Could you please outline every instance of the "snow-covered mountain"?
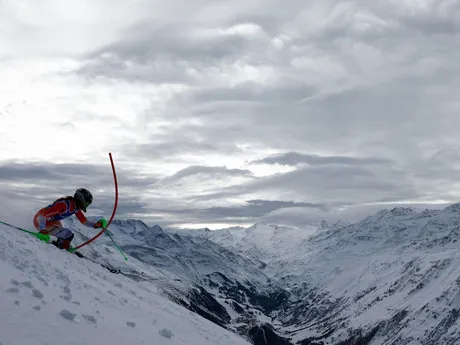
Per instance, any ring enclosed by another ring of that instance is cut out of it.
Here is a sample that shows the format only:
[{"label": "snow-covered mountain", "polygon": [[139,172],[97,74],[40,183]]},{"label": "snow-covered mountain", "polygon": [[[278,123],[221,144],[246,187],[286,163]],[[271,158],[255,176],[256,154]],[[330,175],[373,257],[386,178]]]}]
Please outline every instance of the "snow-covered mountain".
[{"label": "snow-covered mountain", "polygon": [[[148,301],[151,292],[154,299],[161,295],[222,327],[239,333],[256,345],[292,344],[311,345],[449,345],[460,344],[460,240],[460,203],[442,210],[418,211],[412,208],[398,208],[381,211],[355,224],[317,222],[297,229],[260,223],[246,229],[225,229],[217,231],[167,231],[158,226],[150,227],[138,220],[116,220],[109,229],[130,259],[125,263],[112,245],[109,236],[101,237],[96,244],[85,247],[85,255],[97,260],[118,261],[124,277],[133,291],[141,286],[146,293],[141,297]],[[78,232],[75,242],[83,241],[93,230],[82,227],[78,222],[69,221],[68,225]],[[12,259],[12,248],[9,255],[0,258],[8,260],[14,265],[18,258]],[[63,254],[62,258],[72,266],[75,259]]]},{"label": "snow-covered mountain", "polygon": [[289,296],[279,309],[268,315],[274,320],[274,327],[278,334],[293,343],[310,344],[381,344],[389,345],[410,344],[460,344],[460,327],[456,321],[460,315],[460,203],[441,210],[416,211],[412,208],[397,208],[390,210],[383,210],[355,224],[319,222],[300,229],[284,228],[261,223],[236,234],[220,231],[205,234],[210,239],[245,256],[266,263],[263,272],[273,280],[282,284]]},{"label": "snow-covered mountain", "polygon": [[[94,246],[106,259],[123,266],[123,270],[129,274],[112,274],[99,265],[38,241],[34,237],[0,224],[0,344],[7,345],[78,345],[147,344],[176,344],[241,345],[249,343],[236,334],[228,331],[172,302],[162,294],[161,283],[168,283],[169,279],[157,270],[144,264],[133,258],[126,262],[117,258],[123,258],[111,248],[103,245]],[[130,272],[144,273],[145,280],[134,279]],[[91,250],[85,250],[86,254],[91,254]]]},{"label": "snow-covered mountain", "polygon": [[[167,276],[176,284],[162,283],[162,290],[171,299],[221,326],[235,331],[247,337],[262,325],[271,320],[268,315],[274,310],[278,310],[287,299],[288,294],[282,286],[264,273],[265,263],[237,253],[201,236],[192,236],[188,233],[167,232],[157,226],[150,228],[139,220],[116,220],[109,229],[125,252],[145,264],[156,268],[163,276]],[[76,239],[83,241],[94,231],[83,226],[75,220],[68,220],[67,225],[80,233],[81,238]],[[108,237],[103,237],[99,243],[110,245],[111,241]]]}]

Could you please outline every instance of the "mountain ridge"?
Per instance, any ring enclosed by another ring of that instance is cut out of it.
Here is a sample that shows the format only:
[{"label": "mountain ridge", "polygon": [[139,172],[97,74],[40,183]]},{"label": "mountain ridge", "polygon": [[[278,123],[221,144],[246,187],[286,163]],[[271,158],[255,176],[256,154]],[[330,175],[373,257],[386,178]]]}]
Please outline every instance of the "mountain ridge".
[{"label": "mountain ridge", "polygon": [[[297,228],[258,223],[245,229],[203,231],[191,232],[155,228],[150,230],[134,222],[132,229],[127,229],[120,223],[116,223],[113,231],[129,254],[182,280],[183,288],[171,298],[195,311],[199,310],[216,323],[245,335],[252,334],[252,341],[257,345],[262,344],[258,334],[271,331],[275,340],[272,344],[338,344],[433,345],[456,344],[460,339],[460,329],[456,324],[460,307],[460,242],[460,204],[454,204],[442,210],[418,210],[412,207],[399,207],[381,210],[354,223],[320,221]],[[139,240],[125,239],[131,233]],[[119,232],[115,226],[122,226]]]}]

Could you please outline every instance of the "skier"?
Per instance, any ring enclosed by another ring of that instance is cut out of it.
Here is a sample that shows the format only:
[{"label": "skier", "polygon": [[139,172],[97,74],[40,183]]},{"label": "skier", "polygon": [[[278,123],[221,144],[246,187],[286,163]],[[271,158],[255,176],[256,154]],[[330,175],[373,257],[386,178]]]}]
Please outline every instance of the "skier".
[{"label": "skier", "polygon": [[52,242],[55,246],[61,249],[69,249],[74,236],[71,230],[62,226],[61,220],[69,217],[75,215],[82,224],[88,227],[97,228],[103,228],[107,226],[107,221],[103,218],[96,222],[93,222],[87,219],[83,213],[87,211],[87,207],[93,202],[93,196],[87,189],[81,188],[76,190],[74,196],[69,196],[58,199],[46,207],[38,211],[33,220],[35,228],[40,231],[40,233],[52,235],[58,239]]}]

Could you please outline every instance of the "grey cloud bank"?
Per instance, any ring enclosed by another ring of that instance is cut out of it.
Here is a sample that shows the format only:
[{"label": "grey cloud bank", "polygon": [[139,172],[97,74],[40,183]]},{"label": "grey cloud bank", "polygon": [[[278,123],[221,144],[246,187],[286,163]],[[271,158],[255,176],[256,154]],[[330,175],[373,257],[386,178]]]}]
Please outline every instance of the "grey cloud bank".
[{"label": "grey cloud bank", "polygon": [[301,154],[296,152],[289,152],[287,153],[274,155],[252,162],[254,164],[275,164],[288,165],[295,166],[304,163],[312,165],[340,164],[347,165],[374,164],[380,164],[391,163],[391,161],[383,159],[375,158],[366,158],[344,157],[324,157],[316,155]]},{"label": "grey cloud bank", "polygon": [[[249,224],[263,220],[299,225],[316,219],[363,213],[359,210],[399,203],[432,205],[456,202],[459,198],[460,153],[458,139],[460,124],[458,93],[460,86],[460,3],[456,1],[434,1],[405,2],[389,0],[321,1],[233,1],[231,7],[223,2],[203,1],[170,1],[159,8],[157,2],[141,1],[131,8],[132,19],[90,49],[71,55],[75,65],[46,78],[71,78],[102,91],[109,90],[121,98],[135,98],[133,114],[111,119],[124,131],[110,141],[123,167],[120,172],[121,200],[119,217],[136,217],[165,226],[189,226],[207,224]],[[0,190],[20,204],[28,190],[39,202],[83,184],[101,194],[95,212],[110,213],[112,200],[111,174],[106,168],[90,163],[86,165],[60,165],[44,158],[39,162],[2,160],[0,155]],[[109,111],[103,108],[99,112],[84,109],[86,118],[106,118]],[[144,90],[138,95],[125,95],[129,89]],[[95,7],[107,8],[114,5],[96,1]],[[82,127],[71,123],[73,131],[82,131]],[[92,95],[87,97],[95,104],[99,101]]]}]

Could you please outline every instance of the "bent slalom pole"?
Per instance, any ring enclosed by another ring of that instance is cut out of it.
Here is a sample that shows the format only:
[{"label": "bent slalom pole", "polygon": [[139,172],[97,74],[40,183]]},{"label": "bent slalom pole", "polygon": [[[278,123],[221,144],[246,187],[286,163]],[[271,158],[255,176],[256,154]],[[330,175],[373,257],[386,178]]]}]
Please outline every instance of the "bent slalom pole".
[{"label": "bent slalom pole", "polygon": [[90,243],[95,240],[105,232],[113,220],[114,217],[117,209],[118,199],[118,185],[116,173],[114,164],[111,153],[109,153],[110,160],[111,162],[114,180],[115,188],[115,202],[114,207],[111,218],[110,219],[107,224],[107,226],[102,229],[96,236],[90,239],[89,240],[73,249],[73,251],[74,251]]}]

